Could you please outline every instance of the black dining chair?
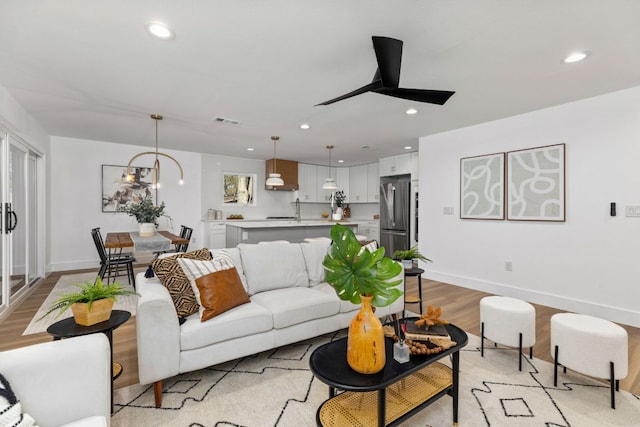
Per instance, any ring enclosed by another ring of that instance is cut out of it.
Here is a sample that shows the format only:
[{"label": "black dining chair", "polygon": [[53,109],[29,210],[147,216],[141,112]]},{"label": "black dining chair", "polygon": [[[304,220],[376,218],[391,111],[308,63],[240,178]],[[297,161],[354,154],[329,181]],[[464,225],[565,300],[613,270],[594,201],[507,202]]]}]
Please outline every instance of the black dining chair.
[{"label": "black dining chair", "polygon": [[125,270],[128,277],[129,282],[135,290],[135,277],[133,269],[133,264],[136,260],[131,253],[118,253],[112,254],[107,252],[100,231],[99,227],[91,230],[92,237],[100,258],[100,269],[98,275],[103,281],[106,274],[107,278],[107,284],[110,283],[112,277],[114,278],[121,275]]},{"label": "black dining chair", "polygon": [[[174,253],[187,252],[188,247],[190,242],[188,242],[184,244],[176,244],[173,249],[162,251],[154,251],[156,259],[160,254],[169,253]],[[193,229],[184,225],[181,225],[179,236],[182,238],[190,241],[193,231]]]}]

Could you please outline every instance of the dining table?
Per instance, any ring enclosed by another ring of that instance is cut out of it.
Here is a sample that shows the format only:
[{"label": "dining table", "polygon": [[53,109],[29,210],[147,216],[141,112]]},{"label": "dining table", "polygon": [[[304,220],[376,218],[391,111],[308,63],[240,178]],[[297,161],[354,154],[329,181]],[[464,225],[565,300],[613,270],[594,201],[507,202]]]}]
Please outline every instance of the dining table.
[{"label": "dining table", "polygon": [[154,247],[153,242],[158,240],[158,235],[162,236],[164,241],[171,245],[188,244],[189,240],[165,230],[159,230],[154,237],[142,237],[136,232],[107,232],[105,240],[105,248],[111,251],[116,250],[120,251],[125,248],[134,248],[135,251],[159,251],[169,249],[165,247]]}]

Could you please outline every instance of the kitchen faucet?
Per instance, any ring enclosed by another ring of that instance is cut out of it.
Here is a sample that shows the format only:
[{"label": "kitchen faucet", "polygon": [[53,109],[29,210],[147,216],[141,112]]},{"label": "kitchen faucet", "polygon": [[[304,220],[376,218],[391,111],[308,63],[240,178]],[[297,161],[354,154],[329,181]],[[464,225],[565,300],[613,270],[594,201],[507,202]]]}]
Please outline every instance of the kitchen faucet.
[{"label": "kitchen faucet", "polygon": [[295,219],[297,222],[301,222],[300,206],[300,202],[299,198],[296,198],[295,205]]}]

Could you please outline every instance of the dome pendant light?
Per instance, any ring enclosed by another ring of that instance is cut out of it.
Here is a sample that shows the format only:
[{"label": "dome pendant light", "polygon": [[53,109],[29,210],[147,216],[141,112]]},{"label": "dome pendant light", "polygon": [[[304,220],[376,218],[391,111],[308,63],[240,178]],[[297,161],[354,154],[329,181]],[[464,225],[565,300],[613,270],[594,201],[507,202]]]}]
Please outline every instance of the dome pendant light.
[{"label": "dome pendant light", "polygon": [[271,186],[283,186],[284,182],[281,177],[280,173],[277,173],[276,164],[277,161],[276,156],[276,143],[280,138],[277,136],[272,136],[271,139],[273,140],[274,150],[274,154],[273,173],[269,173],[269,178],[267,179],[265,184]]},{"label": "dome pendant light", "polygon": [[335,190],[338,188],[336,183],[332,177],[331,176],[331,150],[335,147],[332,145],[327,145],[326,147],[329,151],[329,166],[328,173],[329,177],[325,178],[322,188],[324,190]]}]

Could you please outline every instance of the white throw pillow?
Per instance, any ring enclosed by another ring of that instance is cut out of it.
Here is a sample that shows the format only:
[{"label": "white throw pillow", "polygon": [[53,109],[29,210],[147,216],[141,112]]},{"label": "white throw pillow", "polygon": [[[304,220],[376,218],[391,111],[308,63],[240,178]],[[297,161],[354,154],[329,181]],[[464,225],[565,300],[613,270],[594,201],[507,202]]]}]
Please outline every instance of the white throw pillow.
[{"label": "white throw pillow", "polygon": [[17,399],[8,381],[0,373],[0,426],[25,427],[37,427],[35,424],[35,420],[29,415],[22,412],[21,404]]}]

